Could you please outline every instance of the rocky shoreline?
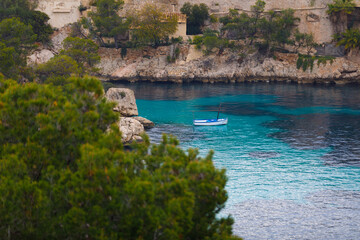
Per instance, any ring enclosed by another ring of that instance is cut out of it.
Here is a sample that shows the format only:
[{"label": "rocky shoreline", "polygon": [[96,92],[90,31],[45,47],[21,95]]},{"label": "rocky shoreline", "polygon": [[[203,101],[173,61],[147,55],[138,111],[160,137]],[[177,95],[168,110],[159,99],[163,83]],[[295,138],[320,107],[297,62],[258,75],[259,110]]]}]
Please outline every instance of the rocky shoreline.
[{"label": "rocky shoreline", "polygon": [[[221,55],[213,54],[206,56],[199,50],[195,49],[195,46],[187,43],[175,44],[168,46],[162,46],[157,48],[147,47],[138,49],[128,48],[126,56],[122,58],[121,49],[107,48],[99,48],[99,54],[101,57],[101,61],[98,65],[99,71],[98,77],[104,81],[118,81],[137,82],[141,81],[156,82],[169,82],[178,83],[191,82],[214,83],[261,82],[292,82],[302,84],[337,84],[360,83],[360,53],[355,51],[347,56],[343,57],[337,57],[332,63],[322,64],[318,65],[315,61],[313,70],[307,70],[297,69],[296,65],[298,54],[275,53],[275,57],[271,58],[265,58],[261,55],[257,53],[251,54],[244,56],[236,52],[225,50]],[[62,49],[62,42],[70,33],[72,29],[68,26],[55,33],[52,37],[51,49],[42,48],[29,57],[29,64],[43,63],[47,61]],[[173,56],[176,48],[180,50],[175,62],[169,62],[168,58]]]},{"label": "rocky shoreline", "polygon": [[106,92],[105,97],[108,101],[113,102],[116,104],[113,110],[120,113],[121,116],[117,124],[122,134],[122,139],[123,143],[130,143],[134,141],[141,141],[142,139],[141,135],[148,129],[152,128],[154,125],[154,123],[147,119],[139,116],[134,93],[132,90],[125,88],[111,88]]},{"label": "rocky shoreline", "polygon": [[296,68],[297,54],[276,53],[274,58],[264,58],[257,54],[249,55],[245,57],[241,56],[237,53],[226,51],[220,55],[216,55],[204,56],[201,51],[195,49],[193,45],[186,44],[184,45],[179,45],[180,50],[180,54],[175,63],[168,63],[167,57],[171,51],[172,46],[165,46],[154,49],[150,48],[138,49],[130,49],[125,59],[121,58],[120,49],[108,49],[104,48],[100,49],[101,62],[98,66],[100,69],[100,77],[105,81],[121,81],[136,82],[140,81],[161,82],[172,82],[177,83],[192,82],[213,83],[220,82],[225,83],[248,82],[293,82],[301,84],[337,84],[360,83],[360,64],[350,60],[346,57],[337,57],[333,62],[319,65],[315,61],[313,71],[309,69],[305,71]]}]

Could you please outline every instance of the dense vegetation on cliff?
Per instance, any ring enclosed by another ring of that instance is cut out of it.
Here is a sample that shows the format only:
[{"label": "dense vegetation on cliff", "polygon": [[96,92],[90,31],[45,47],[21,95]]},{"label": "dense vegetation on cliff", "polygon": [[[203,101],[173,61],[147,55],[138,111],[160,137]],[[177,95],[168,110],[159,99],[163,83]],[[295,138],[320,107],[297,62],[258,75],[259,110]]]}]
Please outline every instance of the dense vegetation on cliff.
[{"label": "dense vegetation on cliff", "polygon": [[187,30],[186,34],[189,35],[195,35],[203,33],[202,29],[204,25],[205,19],[206,21],[209,17],[209,9],[207,5],[203,4],[192,4],[188,2],[186,2],[182,7],[180,11],[187,16]]},{"label": "dense vegetation on cliff", "polygon": [[49,18],[45,13],[38,11],[34,10],[36,7],[36,1],[20,0],[1,0],[0,5],[0,21],[9,18],[14,18],[12,17],[18,18],[26,25],[30,25],[33,31],[36,35],[36,39],[37,41],[45,43],[49,41],[49,36],[53,33],[53,29],[51,27],[47,22]]},{"label": "dense vegetation on cliff", "polygon": [[114,106],[104,98],[104,90],[100,81],[84,75],[96,71],[93,66],[100,60],[97,51],[98,47],[92,40],[69,37],[64,41],[64,49],[47,63],[32,67],[26,66],[26,58],[36,47],[38,35],[34,33],[32,25],[23,22],[20,17],[5,18],[0,23],[0,200],[0,239],[209,239],[218,240],[239,238],[232,235],[232,217],[218,218],[217,214],[222,210],[227,199],[225,170],[219,170],[214,167],[211,152],[205,158],[199,157],[196,149],[183,150],[178,146],[179,142],[175,138],[164,136],[160,145],[152,145],[145,135],[144,142],[131,144],[132,151],[126,151],[123,147],[118,125],[119,115],[112,110]]}]

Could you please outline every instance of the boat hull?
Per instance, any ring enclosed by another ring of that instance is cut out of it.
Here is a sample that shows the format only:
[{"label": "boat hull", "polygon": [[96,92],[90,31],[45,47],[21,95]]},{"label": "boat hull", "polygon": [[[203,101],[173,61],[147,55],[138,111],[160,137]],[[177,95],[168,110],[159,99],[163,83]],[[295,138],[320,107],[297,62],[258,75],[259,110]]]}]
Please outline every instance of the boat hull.
[{"label": "boat hull", "polygon": [[201,119],[193,120],[193,125],[198,126],[209,126],[226,125],[228,123],[228,119],[227,118],[224,118],[220,119]]}]

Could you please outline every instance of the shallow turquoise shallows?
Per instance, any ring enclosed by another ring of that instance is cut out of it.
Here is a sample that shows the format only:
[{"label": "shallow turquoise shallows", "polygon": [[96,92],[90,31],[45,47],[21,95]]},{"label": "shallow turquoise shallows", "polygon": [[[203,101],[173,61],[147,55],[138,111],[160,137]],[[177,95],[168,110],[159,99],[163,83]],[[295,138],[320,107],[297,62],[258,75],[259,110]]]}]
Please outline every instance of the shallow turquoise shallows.
[{"label": "shallow turquoise shallows", "polygon": [[[140,115],[155,122],[156,127],[148,132],[154,143],[160,141],[162,132],[172,134],[180,138],[182,148],[198,148],[203,156],[211,149],[215,150],[214,162],[217,167],[226,169],[228,178],[227,190],[229,197],[223,215],[231,214],[235,218],[234,233],[246,239],[360,239],[360,86],[339,87],[327,86],[309,86],[277,84],[202,85],[198,84],[179,85],[163,84],[126,84],[125,86],[135,90]],[[216,111],[221,102],[222,112],[219,116],[229,118],[228,126],[192,127],[193,118],[216,118]]]}]

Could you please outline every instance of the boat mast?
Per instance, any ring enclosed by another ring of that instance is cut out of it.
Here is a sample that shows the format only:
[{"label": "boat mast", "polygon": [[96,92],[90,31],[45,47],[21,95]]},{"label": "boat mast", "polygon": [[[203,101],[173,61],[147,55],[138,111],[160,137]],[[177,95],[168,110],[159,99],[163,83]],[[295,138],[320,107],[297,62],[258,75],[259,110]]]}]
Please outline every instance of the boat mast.
[{"label": "boat mast", "polygon": [[221,107],[221,103],[220,102],[218,111],[217,116],[217,121],[219,119],[219,115]]}]

